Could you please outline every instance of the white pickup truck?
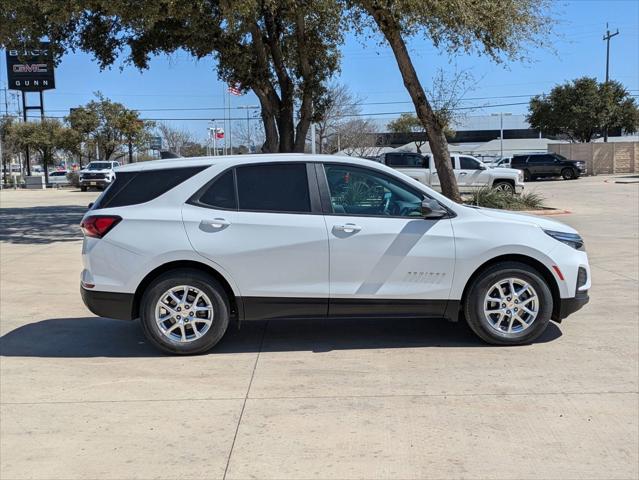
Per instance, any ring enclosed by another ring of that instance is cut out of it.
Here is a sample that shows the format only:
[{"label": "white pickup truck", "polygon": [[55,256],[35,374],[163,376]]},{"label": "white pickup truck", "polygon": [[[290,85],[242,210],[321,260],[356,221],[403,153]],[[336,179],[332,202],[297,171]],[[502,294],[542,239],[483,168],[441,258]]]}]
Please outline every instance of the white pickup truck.
[{"label": "white pickup truck", "polygon": [[[504,168],[490,169],[479,160],[469,155],[452,154],[451,160],[456,180],[461,193],[468,193],[483,188],[494,188],[513,193],[520,193],[524,190],[523,173],[519,170]],[[380,162],[394,168],[436,190],[441,190],[439,179],[431,154],[424,155],[408,152],[392,152],[383,154],[379,158]]]}]

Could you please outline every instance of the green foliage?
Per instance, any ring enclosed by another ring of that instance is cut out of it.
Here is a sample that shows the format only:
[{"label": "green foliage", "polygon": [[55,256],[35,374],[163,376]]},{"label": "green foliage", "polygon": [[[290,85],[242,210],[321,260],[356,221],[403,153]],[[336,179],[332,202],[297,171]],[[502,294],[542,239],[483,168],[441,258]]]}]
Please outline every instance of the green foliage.
[{"label": "green foliage", "polygon": [[15,144],[18,148],[23,149],[27,147],[33,151],[37,151],[41,156],[45,177],[48,183],[48,169],[54,159],[55,154],[60,151],[75,152],[79,143],[79,137],[75,131],[64,126],[60,121],[53,119],[44,119],[40,121],[17,123],[12,124],[9,134]]},{"label": "green foliage", "polygon": [[553,3],[549,0],[475,0],[471,1],[449,0],[394,0],[390,2],[386,0],[354,0],[348,3],[352,9],[352,18],[357,32],[364,33],[373,25],[372,16],[375,11],[387,10],[397,22],[397,33],[405,37],[421,36],[429,39],[436,48],[451,54],[460,53],[475,53],[487,55],[495,61],[524,59],[527,48],[531,46],[547,46],[547,35],[555,22],[548,13]]},{"label": "green foliage", "polygon": [[421,122],[414,114],[408,113],[403,113],[396,119],[388,123],[387,127],[390,132],[395,133],[413,133],[424,132],[424,127]]},{"label": "green foliage", "polygon": [[466,199],[464,203],[477,206],[489,208],[511,210],[538,210],[544,208],[545,200],[543,196],[535,192],[524,192],[519,195],[515,195],[504,191],[491,188],[482,188],[472,193],[470,197]]},{"label": "green foliage", "polygon": [[621,128],[630,133],[636,132],[639,127],[639,110],[635,100],[619,82],[598,83],[595,78],[584,77],[554,87],[548,96],[535,96],[530,102],[528,120],[532,127],[552,135],[564,134],[574,141],[589,142],[595,135],[602,135],[606,128]]},{"label": "green foliage", "polygon": [[77,171],[69,171],[66,176],[69,183],[72,187],[80,188],[79,177],[79,172]]},{"label": "green foliage", "polygon": [[90,141],[97,144],[104,159],[108,160],[116,153],[121,153],[121,148],[130,143],[136,146],[141,146],[147,143],[150,136],[150,130],[153,126],[153,122],[140,120],[138,112],[126,108],[123,104],[111,101],[97,91],[96,99],[81,107],[73,109],[66,119],[73,130],[78,133],[79,143]]},{"label": "green foliage", "polygon": [[[314,109],[319,109],[325,82],[339,67],[339,46],[343,39],[342,16],[335,0],[315,0],[311,2],[296,0],[243,0],[214,2],[209,0],[95,0],[88,2],[73,0],[22,0],[2,3],[0,10],[0,47],[34,45],[39,38],[48,37],[57,56],[76,49],[91,53],[103,68],[110,66],[120,57],[139,68],[147,68],[152,55],[185,51],[199,59],[210,56],[216,58],[219,78],[244,90],[253,90],[261,102],[267,140],[265,148],[272,151],[302,151]],[[300,110],[299,120],[295,126],[295,106]]]}]

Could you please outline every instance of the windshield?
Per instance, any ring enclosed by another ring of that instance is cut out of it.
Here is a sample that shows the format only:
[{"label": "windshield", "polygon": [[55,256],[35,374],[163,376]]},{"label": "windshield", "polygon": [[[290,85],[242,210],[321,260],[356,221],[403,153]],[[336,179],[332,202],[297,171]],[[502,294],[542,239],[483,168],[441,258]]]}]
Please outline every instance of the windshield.
[{"label": "windshield", "polygon": [[562,155],[556,153],[554,154],[555,158],[556,158],[562,161],[568,161],[568,159]]},{"label": "windshield", "polygon": [[111,163],[109,162],[91,162],[87,167],[88,170],[95,170],[110,169],[111,167]]}]

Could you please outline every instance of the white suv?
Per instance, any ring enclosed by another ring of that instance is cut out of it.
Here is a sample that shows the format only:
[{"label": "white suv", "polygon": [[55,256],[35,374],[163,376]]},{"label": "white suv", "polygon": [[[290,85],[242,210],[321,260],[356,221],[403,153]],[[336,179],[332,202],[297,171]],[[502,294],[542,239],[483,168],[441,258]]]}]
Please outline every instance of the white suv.
[{"label": "white suv", "polygon": [[118,169],[115,182],[101,195],[81,222],[85,237],[83,247],[82,296],[89,309],[97,315],[121,319],[140,319],[146,336],[155,346],[170,353],[189,354],[208,350],[222,338],[231,320],[238,322],[283,317],[411,317],[465,319],[478,336],[492,344],[511,345],[531,342],[543,332],[551,319],[559,321],[588,302],[590,272],[581,237],[571,228],[548,219],[459,205],[396,170],[374,162],[344,157],[281,154],[166,160],[127,165]]}]

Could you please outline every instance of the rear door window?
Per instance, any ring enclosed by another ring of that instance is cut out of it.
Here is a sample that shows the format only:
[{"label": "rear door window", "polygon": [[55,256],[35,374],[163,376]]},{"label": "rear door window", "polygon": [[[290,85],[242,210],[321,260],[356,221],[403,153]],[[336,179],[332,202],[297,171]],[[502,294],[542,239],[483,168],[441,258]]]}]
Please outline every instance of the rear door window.
[{"label": "rear door window", "polygon": [[234,170],[229,170],[216,179],[199,197],[197,201],[198,204],[212,208],[226,209],[237,210],[237,201],[235,187]]},{"label": "rear door window", "polygon": [[306,213],[311,212],[311,206],[306,163],[273,163],[272,164],[240,166],[236,168],[237,190],[240,210],[277,212],[282,213]]}]

